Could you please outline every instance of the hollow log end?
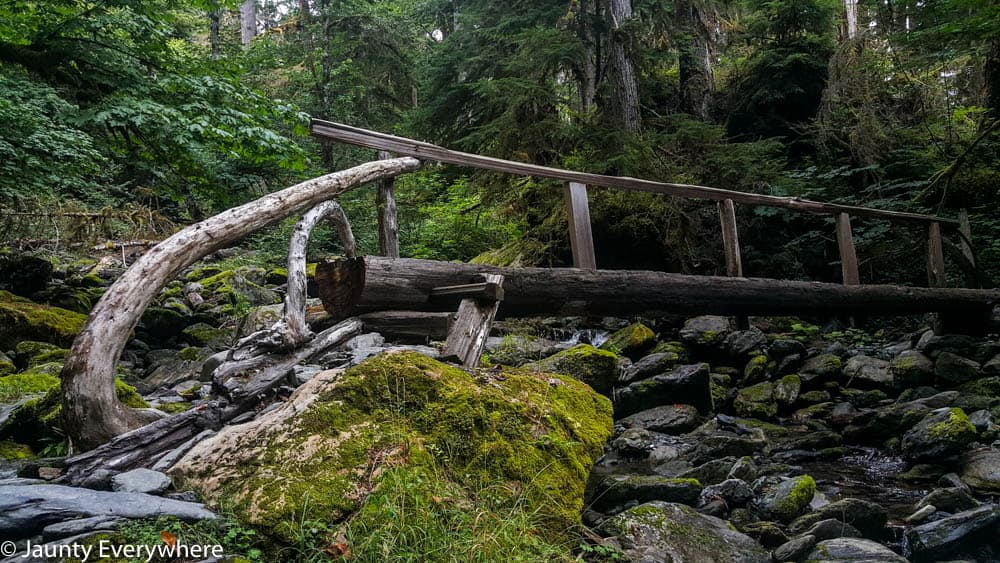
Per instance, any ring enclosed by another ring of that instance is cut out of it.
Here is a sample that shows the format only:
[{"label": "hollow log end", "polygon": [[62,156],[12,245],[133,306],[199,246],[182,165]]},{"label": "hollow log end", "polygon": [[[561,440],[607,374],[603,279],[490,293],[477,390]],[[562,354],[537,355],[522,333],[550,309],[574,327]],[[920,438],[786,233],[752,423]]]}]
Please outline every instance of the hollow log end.
[{"label": "hollow log end", "polygon": [[356,304],[360,301],[366,278],[366,269],[364,257],[347,258],[343,257],[334,257],[320,261],[317,265],[315,276],[320,298],[326,311],[337,321],[353,316]]}]

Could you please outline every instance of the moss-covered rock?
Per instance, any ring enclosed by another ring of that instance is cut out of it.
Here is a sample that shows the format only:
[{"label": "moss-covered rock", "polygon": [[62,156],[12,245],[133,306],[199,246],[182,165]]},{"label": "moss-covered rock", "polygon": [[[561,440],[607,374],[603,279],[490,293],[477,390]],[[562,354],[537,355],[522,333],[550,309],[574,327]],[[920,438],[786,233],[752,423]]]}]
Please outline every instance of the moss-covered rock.
[{"label": "moss-covered rock", "polygon": [[785,480],[767,489],[757,503],[757,508],[764,518],[784,522],[789,522],[804,512],[812,500],[816,490],[815,480],[809,475],[804,475]]},{"label": "moss-covered rock", "polygon": [[959,387],[959,390],[966,393],[995,398],[1000,398],[1000,376],[992,376],[979,379],[966,383]]},{"label": "moss-covered rock", "polygon": [[539,372],[558,373],[569,375],[589,385],[596,391],[609,396],[619,373],[618,358],[614,353],[595,348],[588,344],[581,344],[539,361],[524,365],[525,369]]},{"label": "moss-covered rock", "polygon": [[958,408],[942,408],[930,412],[919,423],[904,434],[901,446],[904,454],[910,461],[936,461],[959,454],[976,439],[977,434],[976,429],[962,409]]},{"label": "moss-covered rock", "polygon": [[27,445],[5,440],[6,441],[0,441],[0,459],[10,461],[31,459],[35,457],[35,455],[30,446]]},{"label": "moss-covered rock", "polygon": [[655,500],[667,502],[673,502],[690,505],[695,505],[703,489],[702,484],[695,478],[674,478],[657,475],[607,475],[599,480],[594,490],[592,505],[596,510],[606,511],[617,508],[632,502],[643,503]]},{"label": "moss-covered rock", "polygon": [[933,382],[934,372],[934,365],[932,361],[919,351],[907,349],[889,363],[889,370],[897,387],[904,388],[929,384]]},{"label": "moss-covered rock", "polygon": [[59,386],[59,378],[47,373],[34,371],[25,372],[0,378],[0,403],[13,403],[26,396],[43,393]]},{"label": "moss-covered rock", "polygon": [[728,317],[717,316],[700,316],[687,320],[679,333],[682,341],[700,347],[709,347],[721,344],[732,330],[732,325]]},{"label": "moss-covered rock", "polygon": [[180,334],[183,329],[189,324],[189,318],[184,314],[169,308],[157,307],[150,307],[143,314],[142,319],[142,323],[147,332],[152,336],[156,338],[168,339]]},{"label": "moss-covered rock", "polygon": [[194,346],[201,347],[208,347],[220,350],[229,346],[233,339],[233,334],[228,330],[214,327],[206,323],[197,323],[187,327],[182,330],[182,335],[185,341]]},{"label": "moss-covered rock", "polygon": [[641,323],[635,323],[613,333],[600,347],[603,350],[636,359],[656,345],[656,337],[653,331]]},{"label": "moss-covered rock", "polygon": [[776,416],[778,409],[774,394],[774,384],[770,382],[763,382],[756,385],[739,390],[734,401],[734,408],[739,415],[753,418],[766,419]]},{"label": "moss-covered rock", "polygon": [[770,360],[766,354],[759,354],[752,356],[744,368],[743,377],[744,383],[753,383],[767,380],[770,372],[777,368],[776,363]]},{"label": "moss-covered rock", "polygon": [[17,368],[11,358],[6,355],[2,352],[0,352],[0,377],[16,372]]},{"label": "moss-covered rock", "polygon": [[791,374],[783,377],[775,383],[774,393],[774,397],[781,407],[789,407],[795,403],[799,397],[801,389],[801,378],[796,374]]},{"label": "moss-covered rock", "polygon": [[493,506],[515,506],[542,519],[541,535],[560,536],[579,522],[585,484],[593,461],[601,454],[612,429],[610,401],[570,377],[519,370],[480,378],[410,351],[379,355],[352,369],[320,373],[296,391],[288,403],[248,424],[223,429],[214,437],[200,443],[172,469],[173,476],[211,501],[228,505],[242,518],[289,540],[302,519],[345,523],[353,529],[365,528],[377,514],[366,512],[366,499],[377,498],[387,476],[399,470],[426,480],[418,486],[451,488],[455,496],[447,502],[472,502]]},{"label": "moss-covered rock", "polygon": [[38,304],[5,291],[0,291],[0,348],[7,349],[24,340],[35,340],[55,343],[64,346],[70,345],[87,318],[82,314],[60,308]]}]

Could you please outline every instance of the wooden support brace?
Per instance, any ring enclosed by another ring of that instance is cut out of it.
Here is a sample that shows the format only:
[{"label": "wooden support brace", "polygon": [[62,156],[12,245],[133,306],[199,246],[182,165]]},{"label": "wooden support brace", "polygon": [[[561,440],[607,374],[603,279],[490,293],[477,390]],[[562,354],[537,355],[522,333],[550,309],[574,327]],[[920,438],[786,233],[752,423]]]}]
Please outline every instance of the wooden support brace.
[{"label": "wooden support brace", "polygon": [[846,213],[841,213],[837,215],[836,224],[836,233],[841,263],[842,275],[842,281],[844,285],[860,285],[860,279],[856,251],[854,243],[850,216]]},{"label": "wooden support brace", "polygon": [[565,185],[565,197],[569,226],[569,230],[574,266],[582,269],[597,270],[586,184],[570,182]]},{"label": "wooden support brace", "polygon": [[936,288],[946,287],[946,281],[943,246],[942,242],[940,224],[936,222],[932,222],[929,226],[928,231],[928,259],[927,264],[929,287]]},{"label": "wooden support brace", "polygon": [[728,277],[743,277],[741,257],[735,211],[735,206],[733,200],[727,199],[718,203],[726,261],[727,273]]},{"label": "wooden support brace", "polygon": [[969,267],[970,272],[967,276],[967,287],[975,289],[979,288],[981,285],[976,274],[976,264],[975,255],[972,246],[972,239],[971,226],[967,209],[961,209],[959,212],[959,234],[960,240],[959,245]]},{"label": "wooden support brace", "polygon": [[472,298],[491,301],[502,301],[504,295],[502,285],[495,282],[482,282],[480,283],[458,285],[433,288],[430,293],[431,297],[458,296],[465,298]]},{"label": "wooden support brace", "polygon": [[[500,301],[493,299],[479,299],[472,297],[468,297],[462,300],[442,352],[443,358],[454,358],[461,362],[464,367],[469,368],[477,367],[486,344]],[[502,286],[504,276],[499,274],[484,274],[487,284]]]},{"label": "wooden support brace", "polygon": [[[397,212],[394,188],[394,178],[385,178],[377,182],[377,189],[376,204],[378,212],[379,239],[381,254],[386,257],[395,258],[400,258]],[[379,151],[379,160],[392,159],[392,154],[386,151]]]}]

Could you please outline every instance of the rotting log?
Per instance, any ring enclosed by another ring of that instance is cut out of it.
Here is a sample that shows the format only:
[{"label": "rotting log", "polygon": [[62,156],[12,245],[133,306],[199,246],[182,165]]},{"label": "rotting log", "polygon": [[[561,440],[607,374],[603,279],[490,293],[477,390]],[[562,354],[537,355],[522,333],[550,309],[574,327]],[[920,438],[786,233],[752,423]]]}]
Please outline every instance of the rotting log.
[{"label": "rotting log", "polygon": [[135,262],[104,294],[92,311],[83,329],[76,339],[62,371],[63,409],[66,429],[74,450],[88,450],[154,420],[152,413],[143,410],[126,408],[116,397],[114,380],[116,364],[132,331],[145,310],[163,287],[193,263],[210,254],[227,247],[257,230],[271,225],[304,209],[335,197],[357,186],[419,169],[421,162],[411,157],[369,163],[307,181],[229,210],[182,230],[161,242]]},{"label": "rotting log", "polygon": [[[846,286],[828,283],[692,275],[646,271],[527,268],[500,268],[489,266],[424,260],[366,257],[357,259],[364,264],[353,268],[362,272],[352,289],[343,287],[343,281],[348,278],[339,271],[350,266],[340,259],[318,263],[316,278],[320,296],[329,312],[336,318],[387,310],[442,311],[455,310],[459,300],[431,296],[435,287],[475,283],[488,273],[504,275],[504,302],[497,317],[552,315],[713,314],[726,315],[899,315],[941,312],[955,319],[969,319],[953,329],[968,333],[982,330],[979,320],[987,318],[993,306],[1000,302],[1000,290],[941,289],[878,285]],[[331,292],[354,297],[333,301],[327,299]]]}]

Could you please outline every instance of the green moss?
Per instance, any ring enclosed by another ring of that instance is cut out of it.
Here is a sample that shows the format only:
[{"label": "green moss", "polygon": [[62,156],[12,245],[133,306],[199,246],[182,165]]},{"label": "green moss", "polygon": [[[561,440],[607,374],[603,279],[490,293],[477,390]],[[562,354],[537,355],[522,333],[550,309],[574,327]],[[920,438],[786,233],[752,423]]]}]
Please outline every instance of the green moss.
[{"label": "green moss", "polygon": [[813,478],[808,475],[803,475],[792,480],[793,482],[791,489],[774,510],[775,515],[784,520],[790,520],[803,511],[813,499],[816,489],[816,484]]},{"label": "green moss", "polygon": [[768,370],[774,367],[766,355],[761,354],[751,357],[744,370],[744,380],[747,382],[759,381],[767,378]]},{"label": "green moss", "polygon": [[182,333],[186,341],[196,346],[223,346],[232,340],[232,333],[227,330],[214,327],[205,323],[197,323],[183,329]]},{"label": "green moss", "polygon": [[195,346],[191,346],[183,349],[177,354],[177,358],[186,361],[197,361],[205,358],[203,349]]},{"label": "green moss", "polygon": [[0,352],[0,377],[14,373],[18,370],[15,365],[8,356]]},{"label": "green moss", "polygon": [[[460,488],[455,496],[475,497],[475,505],[501,512],[514,509],[535,515],[546,536],[559,537],[580,522],[584,488],[593,460],[600,456],[613,427],[611,402],[570,377],[517,370],[479,380],[465,371],[412,352],[382,354],[344,372],[335,386],[327,387],[281,436],[259,444],[252,462],[226,468],[233,473],[218,489],[206,491],[215,500],[227,503],[253,523],[290,540],[296,522],[308,518],[330,523],[350,519],[352,529],[367,529],[364,520],[388,517],[378,510],[366,512],[366,499],[375,499],[386,473],[395,467],[412,479],[436,480],[427,487],[445,487],[441,479]],[[177,475],[197,487],[200,478],[211,478],[214,466],[203,475]]]},{"label": "green moss", "polygon": [[734,403],[734,408],[739,415],[755,418],[770,418],[776,415],[778,410],[777,404],[774,399],[774,387],[772,383],[768,382],[764,382],[740,390],[737,394]]},{"label": "green moss", "polygon": [[69,349],[54,349],[37,355],[30,358],[28,366],[32,368],[46,364],[56,363],[61,364],[64,362],[69,353]]},{"label": "green moss", "polygon": [[618,358],[614,353],[604,350],[595,348],[588,344],[581,344],[537,362],[526,364],[523,368],[539,372],[559,373],[571,376],[589,385],[597,392],[608,395],[618,377]]},{"label": "green moss", "polygon": [[26,340],[26,341],[19,342],[15,348],[16,355],[22,358],[31,358],[40,354],[60,349],[60,347],[50,343],[44,342],[30,341]]},{"label": "green moss", "polygon": [[10,403],[15,402],[28,395],[34,394],[45,393],[59,386],[59,379],[49,374],[32,371],[28,371],[23,373],[7,376],[0,378],[0,403]]},{"label": "green moss", "polygon": [[84,276],[80,279],[80,285],[86,287],[102,287],[105,285],[105,281],[99,276],[96,274],[92,273]]},{"label": "green moss", "polygon": [[116,395],[123,405],[133,408],[149,408],[149,405],[142,397],[134,387],[118,379],[115,380],[116,389]]},{"label": "green moss", "polygon": [[641,323],[636,323],[619,330],[612,334],[599,348],[617,354],[632,356],[636,356],[654,347],[656,343],[656,337],[653,331]]},{"label": "green moss", "polygon": [[161,411],[166,413],[173,414],[179,413],[188,410],[192,407],[192,404],[187,402],[176,402],[172,403],[167,403],[159,405],[156,408]]},{"label": "green moss", "polygon": [[69,345],[81,329],[86,319],[85,315],[64,309],[37,304],[4,291],[0,291],[0,348],[5,349],[22,340],[35,340],[55,343],[65,346]]},{"label": "green moss", "polygon": [[188,281],[197,281],[216,276],[224,272],[221,267],[215,266],[203,266],[205,267],[198,268],[194,270],[184,278]]},{"label": "green moss", "polygon": [[968,417],[961,408],[951,408],[948,420],[929,426],[927,431],[930,436],[937,439],[957,441],[965,439],[970,433],[975,434],[976,432],[975,426],[971,423]]},{"label": "green moss", "polygon": [[959,391],[972,394],[995,398],[1000,397],[1000,376],[992,376],[975,380],[964,384],[959,387]]},{"label": "green moss", "polygon": [[716,343],[721,340],[722,334],[716,331],[706,330],[699,335],[697,339],[697,344],[708,345],[712,345]]},{"label": "green moss", "polygon": [[10,441],[0,441],[0,459],[9,460],[20,460],[31,459],[35,457],[35,455],[30,446]]}]

